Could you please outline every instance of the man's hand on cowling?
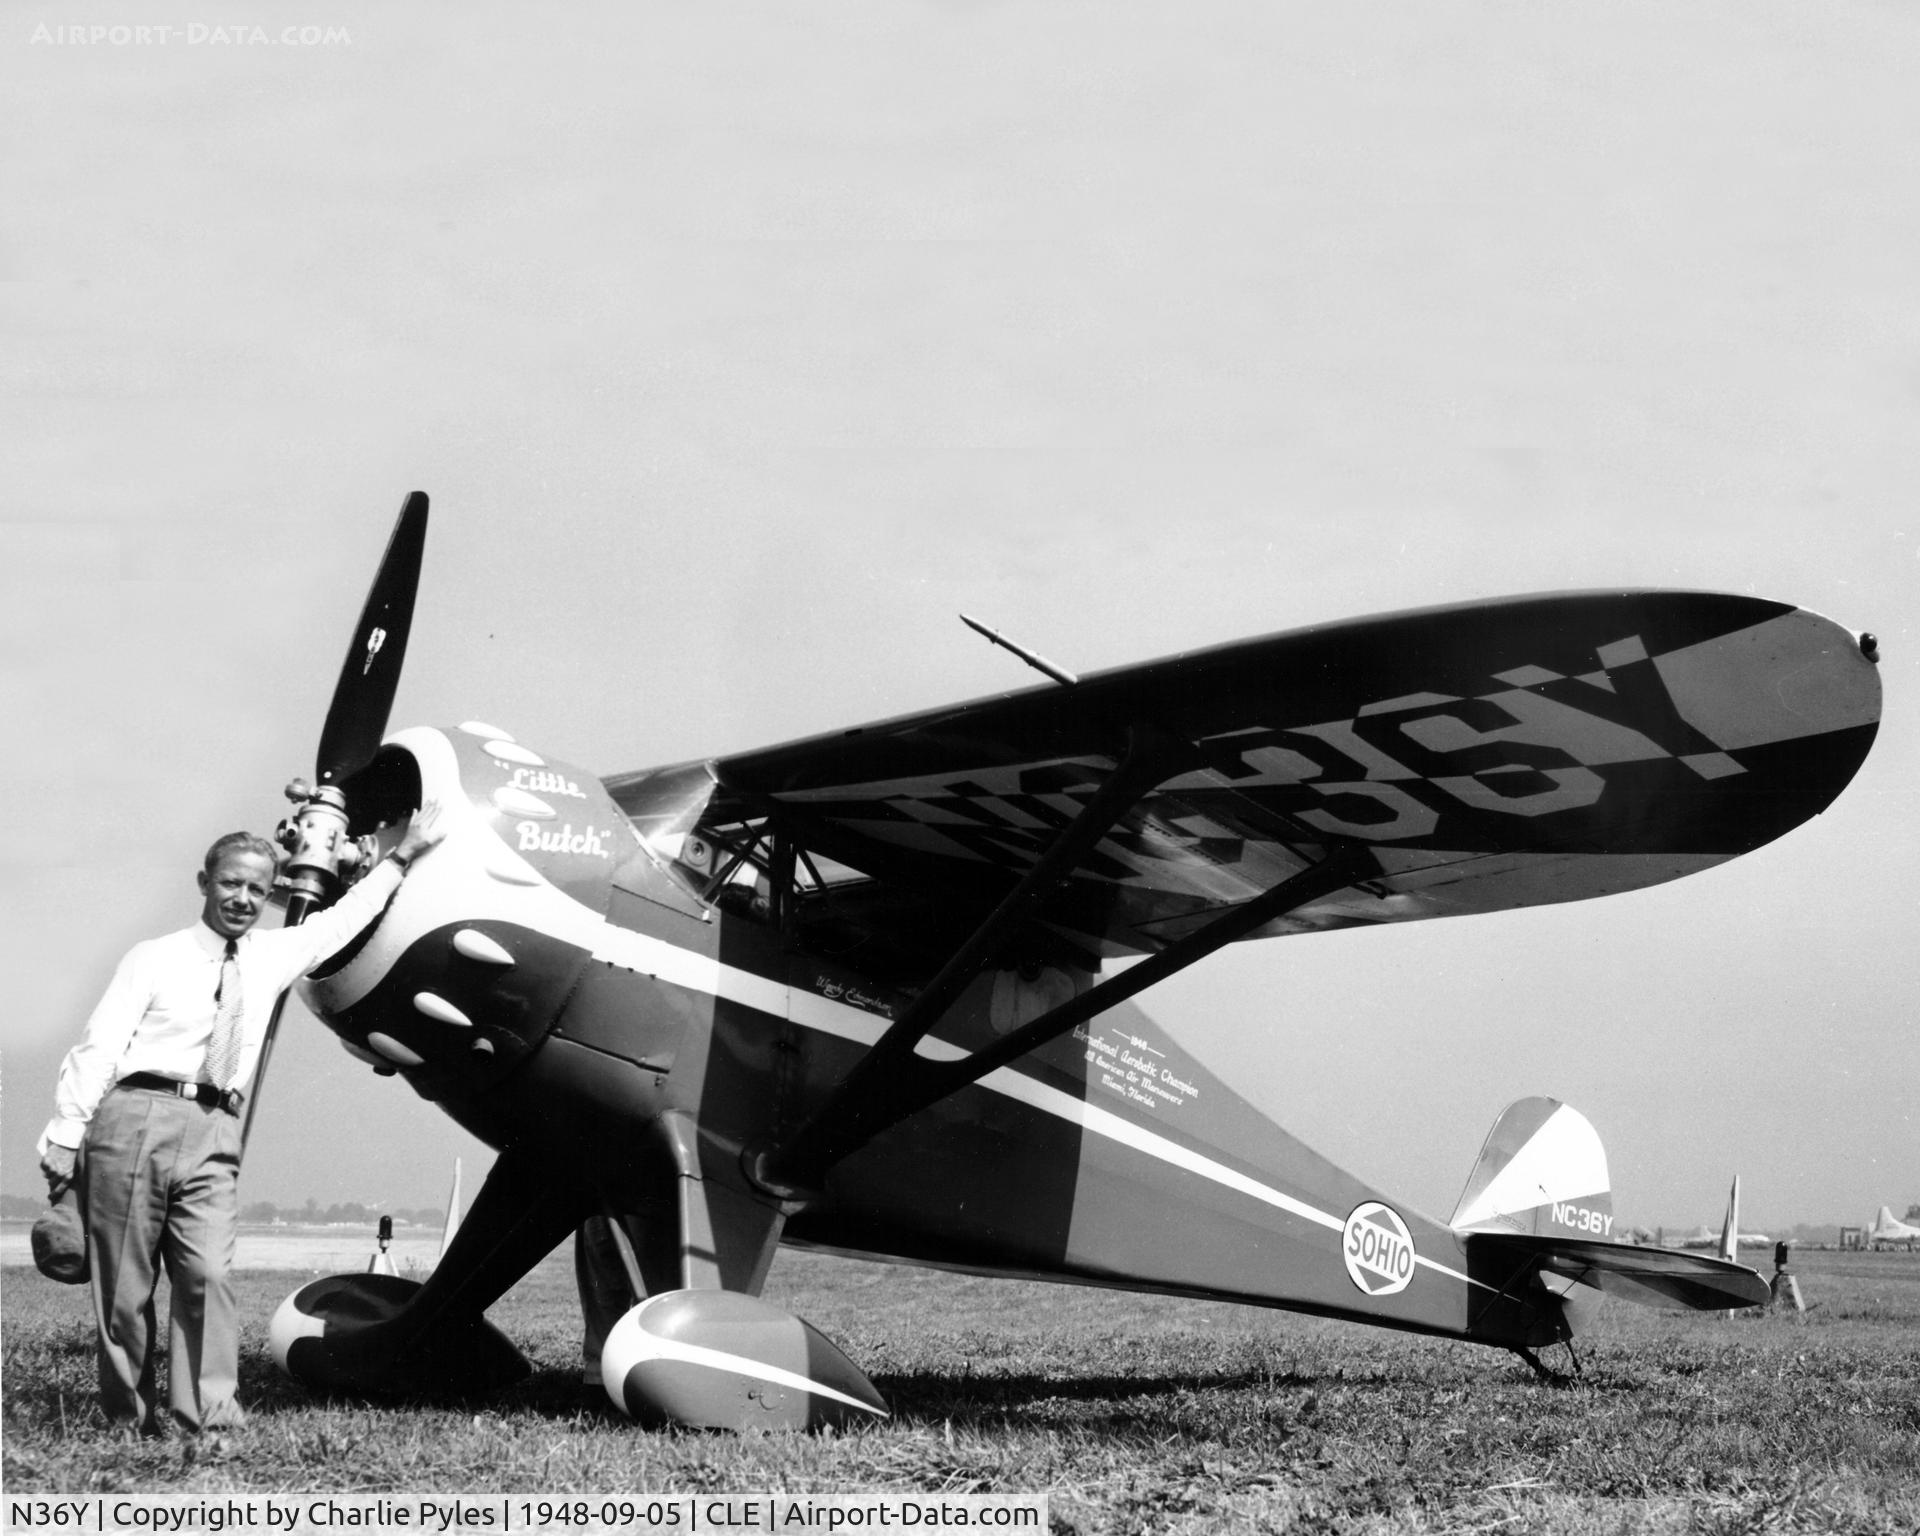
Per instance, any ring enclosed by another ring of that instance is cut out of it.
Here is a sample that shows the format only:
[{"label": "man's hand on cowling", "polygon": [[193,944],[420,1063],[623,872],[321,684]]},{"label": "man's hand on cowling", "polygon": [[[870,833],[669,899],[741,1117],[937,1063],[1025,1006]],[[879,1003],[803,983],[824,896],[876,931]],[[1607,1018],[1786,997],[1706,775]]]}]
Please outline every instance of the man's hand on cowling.
[{"label": "man's hand on cowling", "polygon": [[438,844],[446,835],[444,807],[438,797],[426,797],[411,819],[406,831],[394,851],[404,861],[410,862],[420,854]]}]

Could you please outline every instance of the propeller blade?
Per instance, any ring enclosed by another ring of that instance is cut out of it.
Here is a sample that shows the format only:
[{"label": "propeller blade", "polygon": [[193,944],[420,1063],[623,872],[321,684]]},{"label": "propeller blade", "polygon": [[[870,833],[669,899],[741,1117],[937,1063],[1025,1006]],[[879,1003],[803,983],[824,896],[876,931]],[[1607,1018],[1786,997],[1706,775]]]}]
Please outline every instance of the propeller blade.
[{"label": "propeller blade", "polygon": [[[243,1153],[248,1143],[288,994],[284,989],[277,997],[270,1015],[247,1096],[244,1101],[241,1134],[241,1148]],[[315,904],[314,893],[308,889],[295,887],[288,889],[282,899],[284,907],[283,926],[294,927],[304,922]]]},{"label": "propeller blade", "polygon": [[[275,1000],[248,1093],[242,1105],[241,1148],[243,1154],[248,1144],[267,1070],[288,994],[283,990]],[[303,919],[306,913],[302,911],[299,915]]]},{"label": "propeller blade", "polygon": [[416,491],[407,498],[362,610],[322,730],[317,757],[317,779],[322,784],[336,784],[371,759],[383,737],[405,654],[423,555],[428,509],[427,494]]},{"label": "propeller blade", "polygon": [[[297,927],[322,899],[334,868],[333,854],[345,832],[344,800],[338,783],[371,759],[383,738],[405,655],[423,557],[429,498],[418,490],[407,497],[364,604],[323,725],[317,757],[317,779],[326,792],[311,795],[301,786],[296,837],[284,892],[276,888],[275,897],[284,903],[283,926]],[[251,1132],[287,995],[284,991],[277,998],[264,1035],[249,1094],[244,1103],[241,1141],[243,1152]]]}]

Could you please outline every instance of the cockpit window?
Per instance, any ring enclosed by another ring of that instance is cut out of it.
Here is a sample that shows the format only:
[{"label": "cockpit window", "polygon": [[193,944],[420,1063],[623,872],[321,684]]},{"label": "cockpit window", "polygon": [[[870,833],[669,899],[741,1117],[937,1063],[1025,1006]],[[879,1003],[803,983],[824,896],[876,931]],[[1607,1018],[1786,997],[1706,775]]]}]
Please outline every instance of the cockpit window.
[{"label": "cockpit window", "polygon": [[617,798],[645,850],[661,865],[671,865],[681,857],[685,842],[711,801],[717,786],[707,765],[698,763],[645,775],[621,785]]},{"label": "cockpit window", "polygon": [[827,890],[869,880],[869,876],[860,870],[800,847],[796,852],[795,885],[803,891]]},{"label": "cockpit window", "polygon": [[[823,828],[819,839],[842,857],[829,856],[811,835],[806,805],[785,806],[777,796],[721,788],[707,764],[695,763],[623,776],[606,784],[655,866],[710,911],[769,925],[791,951],[857,970],[877,985],[911,990],[926,985],[979,927],[1002,894],[991,878],[977,884],[953,881],[946,870],[918,870],[911,862],[888,858],[888,846],[876,842],[871,870],[845,861],[862,855],[863,838],[843,827]],[[1089,968],[1098,963],[1047,926],[1031,923],[1002,958],[1008,964],[1060,964]]]},{"label": "cockpit window", "polygon": [[656,863],[701,902],[729,911],[771,919],[809,897],[871,881],[864,872],[810,850],[782,834],[771,817],[716,815],[717,784],[704,764],[694,764],[622,783],[618,796],[643,846]]},{"label": "cockpit window", "polygon": [[763,819],[729,826],[699,825],[683,839],[673,866],[676,873],[702,900],[717,901],[722,892],[760,886],[763,898],[770,888],[773,854],[771,831]]}]

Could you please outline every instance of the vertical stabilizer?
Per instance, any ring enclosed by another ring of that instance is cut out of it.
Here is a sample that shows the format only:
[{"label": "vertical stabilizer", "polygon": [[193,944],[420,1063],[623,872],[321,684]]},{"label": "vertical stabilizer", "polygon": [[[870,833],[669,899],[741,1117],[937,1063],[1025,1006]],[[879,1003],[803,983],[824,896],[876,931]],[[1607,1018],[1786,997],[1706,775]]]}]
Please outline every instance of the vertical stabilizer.
[{"label": "vertical stabilizer", "polygon": [[[1766,1282],[1751,1270],[1704,1255],[1612,1241],[1612,1203],[1604,1150],[1591,1124],[1575,1110],[1550,1098],[1529,1098],[1507,1107],[1489,1134],[1450,1223],[1463,1237],[1470,1265],[1501,1276],[1506,1288],[1534,1286],[1560,1299],[1567,1338],[1587,1327],[1602,1295],[1615,1295],[1642,1305],[1716,1311],[1767,1304],[1770,1293]],[[1728,1230],[1733,1231],[1738,1212],[1729,1211]]]},{"label": "vertical stabilizer", "polygon": [[1883,1205],[1866,1234],[1867,1242],[1904,1242],[1911,1248],[1916,1241],[1920,1241],[1920,1227],[1894,1216],[1889,1206]]},{"label": "vertical stabilizer", "polygon": [[1727,1210],[1718,1249],[1719,1257],[1728,1262],[1737,1262],[1739,1239],[1739,1178],[1736,1173],[1732,1183]]},{"label": "vertical stabilizer", "polygon": [[1537,1097],[1516,1101],[1503,1112],[1490,1132],[1449,1223],[1454,1229],[1610,1240],[1614,1222],[1609,1178],[1604,1150],[1592,1125],[1579,1112],[1553,1098]]},{"label": "vertical stabilizer", "polygon": [[461,1221],[461,1161],[456,1158],[443,1231],[436,1261],[444,1257],[456,1234]]}]

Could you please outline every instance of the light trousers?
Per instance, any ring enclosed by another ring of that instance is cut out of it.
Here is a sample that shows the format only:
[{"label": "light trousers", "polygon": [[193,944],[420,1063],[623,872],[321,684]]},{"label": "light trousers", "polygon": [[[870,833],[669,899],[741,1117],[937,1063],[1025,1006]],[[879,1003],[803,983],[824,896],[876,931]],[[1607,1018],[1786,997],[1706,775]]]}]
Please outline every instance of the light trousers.
[{"label": "light trousers", "polygon": [[234,1251],[241,1120],[221,1109],[153,1090],[117,1088],[105,1095],[88,1129],[81,1165],[82,1198],[89,1240],[102,1404],[108,1418],[158,1432],[155,1294],[162,1267],[170,1285],[168,1408],[177,1424],[190,1431],[226,1427],[245,1420],[236,1400],[240,1326],[230,1277]]}]

